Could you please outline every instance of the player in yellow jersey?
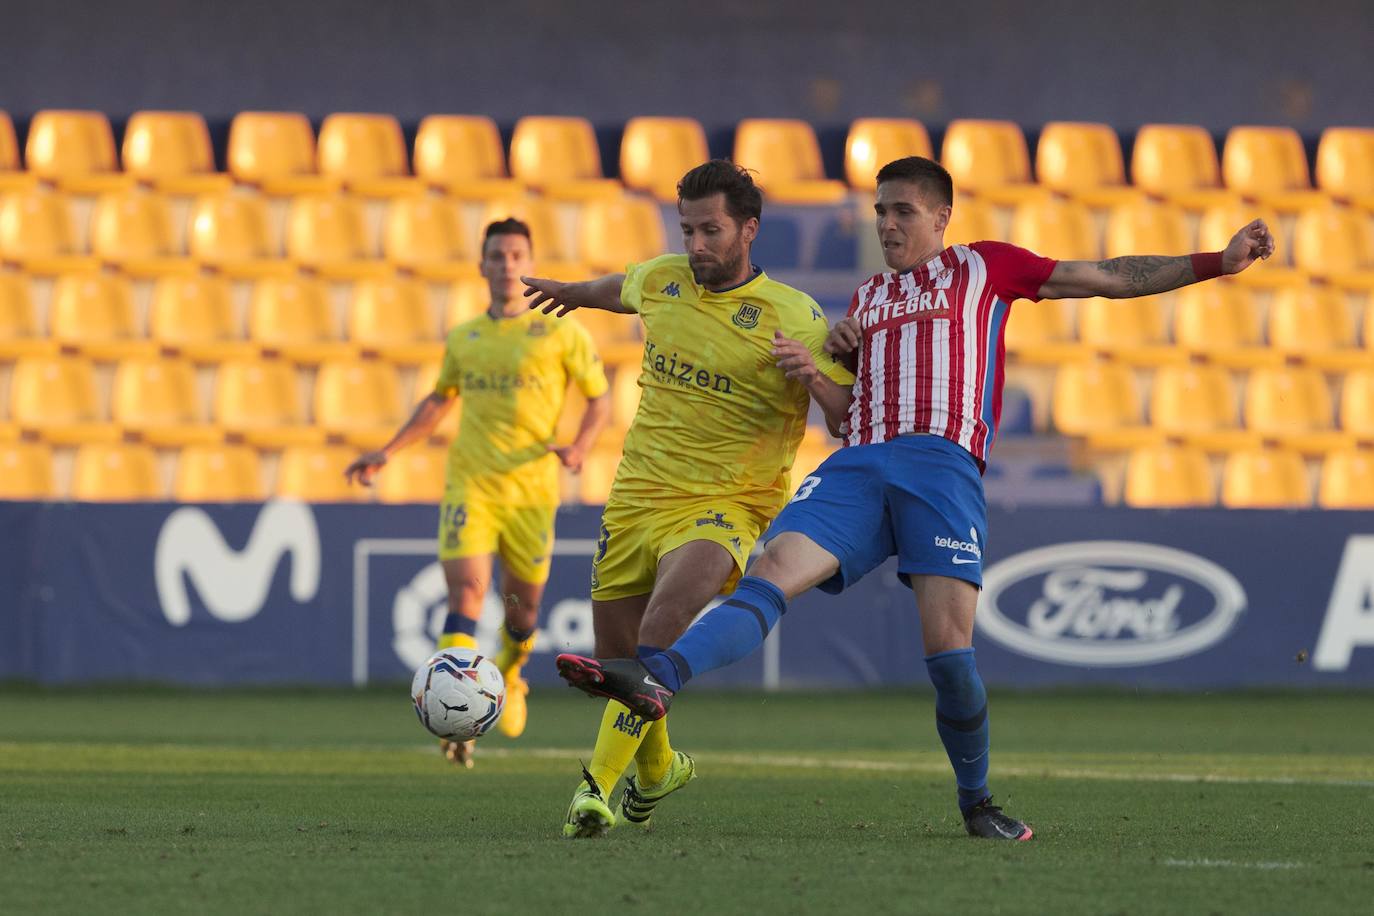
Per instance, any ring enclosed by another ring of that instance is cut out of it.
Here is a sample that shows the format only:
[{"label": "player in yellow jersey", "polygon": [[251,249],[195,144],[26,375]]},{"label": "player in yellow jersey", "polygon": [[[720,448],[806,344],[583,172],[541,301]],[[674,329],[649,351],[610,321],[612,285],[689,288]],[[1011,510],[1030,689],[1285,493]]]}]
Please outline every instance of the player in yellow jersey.
[{"label": "player in yellow jersey", "polygon": [[[539,605],[550,565],[561,466],[576,471],[609,416],[608,384],[589,333],[573,320],[545,317],[528,311],[521,296],[520,276],[532,270],[532,243],[527,225],[511,218],[486,227],[480,269],[489,286],[492,303],[485,314],[452,328],[436,388],[419,403],[411,417],[383,449],[360,456],[345,472],[350,479],[367,485],[395,451],[429,436],[459,395],[464,400],[459,433],[451,444],[439,528],[439,555],[449,589],[448,613],[439,647],[476,647],[476,627],[492,575],[492,554],[500,554],[505,618],[501,648],[493,659],[507,681],[506,707],[497,727],[512,738],[525,730],[527,684],[519,675],[533,645]],[[552,442],[570,379],[589,400],[574,441],[563,447]],[[473,742],[440,742],[445,754],[457,764],[471,767]]]},{"label": "player in yellow jersey", "polygon": [[[596,654],[599,658],[632,657],[672,643],[710,599],[733,590],[758,536],[787,499],[790,469],[806,425],[810,390],[788,373],[812,360],[835,385],[814,387],[818,397],[847,391],[853,375],[822,349],[829,326],[812,298],[770,278],[750,262],[750,246],[758,230],[762,199],[748,172],[720,159],[690,170],[677,186],[685,255],[668,255],[629,267],[626,273],[580,283],[527,279],[532,308],[562,315],[579,306],[640,315],[646,338],[639,382],[642,393],[602,521],[592,577]],[[647,824],[656,804],[695,775],[691,758],[670,748],[665,720],[648,722],[614,701],[604,711],[593,757],[566,815],[566,837],[598,836],[617,821],[607,800],[632,758],[637,764],[619,801],[622,818]]]}]

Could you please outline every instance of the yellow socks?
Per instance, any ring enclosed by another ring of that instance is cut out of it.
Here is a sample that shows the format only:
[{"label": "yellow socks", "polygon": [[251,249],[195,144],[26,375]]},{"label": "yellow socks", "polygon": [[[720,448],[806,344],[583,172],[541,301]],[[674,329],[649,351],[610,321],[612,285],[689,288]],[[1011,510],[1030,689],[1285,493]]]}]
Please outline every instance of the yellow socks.
[{"label": "yellow socks", "polygon": [[501,631],[501,648],[493,658],[493,662],[505,677],[509,677],[511,672],[518,676],[519,670],[528,659],[534,645],[535,637],[533,632],[523,640],[517,641],[510,633],[508,628],[503,627]]},{"label": "yellow socks", "polygon": [[452,632],[441,635],[437,645],[437,650],[452,648],[464,648],[476,650],[477,644],[475,636],[470,634],[458,632]]},{"label": "yellow socks", "polygon": [[669,740],[666,718],[647,723],[641,743],[635,754],[638,784],[641,789],[647,786],[655,786],[661,783],[668,773],[673,759],[673,752]]},{"label": "yellow socks", "polygon": [[603,793],[603,798],[608,796],[633,759],[652,723],[630,712],[627,707],[615,701],[608,701],[602,719],[595,748],[588,770],[596,780]]}]

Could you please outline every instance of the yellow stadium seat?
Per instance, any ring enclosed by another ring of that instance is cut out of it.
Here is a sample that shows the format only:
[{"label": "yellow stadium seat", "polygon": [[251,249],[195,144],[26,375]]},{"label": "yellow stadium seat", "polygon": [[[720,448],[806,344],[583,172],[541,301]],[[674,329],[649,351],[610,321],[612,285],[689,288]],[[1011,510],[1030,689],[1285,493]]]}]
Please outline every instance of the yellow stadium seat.
[{"label": "yellow stadium seat", "polygon": [[847,193],[844,183],[826,178],[816,135],[811,125],[804,121],[784,119],[745,119],[737,125],[734,148],[734,160],[738,165],[757,172],[756,180],[770,201],[787,204],[811,204],[834,203],[843,200]]},{"label": "yellow stadium seat", "polygon": [[83,254],[79,248],[67,197],[44,189],[32,189],[8,194],[0,203],[0,259],[7,263],[21,266],[25,271],[41,275],[48,275],[93,269],[98,266],[98,261]]},{"label": "yellow stadium seat", "polygon": [[1363,439],[1374,440],[1374,368],[1366,368],[1349,372],[1343,376],[1339,412],[1341,429]]},{"label": "yellow stadium seat", "polygon": [[449,296],[445,307],[443,327],[445,331],[480,314],[490,306],[489,286],[484,279],[458,280],[450,287]]},{"label": "yellow stadium seat", "polygon": [[1243,285],[1265,288],[1277,288],[1306,282],[1306,276],[1286,264],[1290,255],[1285,234],[1277,213],[1268,207],[1246,203],[1238,198],[1233,197],[1212,203],[1202,211],[1198,231],[1198,248],[1203,251],[1219,251],[1225,249],[1236,232],[1256,218],[1264,219],[1275,239],[1276,251],[1269,259],[1258,261],[1241,273],[1233,276],[1232,281]]},{"label": "yellow stadium seat", "polygon": [[638,408],[641,392],[639,384],[640,368],[634,365],[623,365],[616,368],[610,380],[611,406],[610,424],[615,428],[622,431],[628,429]]},{"label": "yellow stadium seat", "polygon": [[1296,266],[1339,286],[1362,290],[1374,290],[1374,217],[1356,210],[1326,204],[1306,209],[1299,214],[1293,230],[1293,258]]},{"label": "yellow stadium seat", "polygon": [[265,279],[256,284],[249,304],[248,323],[249,339],[257,343],[269,354],[278,354],[292,361],[303,363],[318,363],[326,360],[347,358],[356,355],[357,347],[341,341],[326,285],[317,279],[298,276]]},{"label": "yellow stadium seat", "polygon": [[16,190],[24,190],[29,188],[37,181],[31,173],[24,171],[21,163],[17,139],[12,120],[7,112],[0,110],[0,194]]},{"label": "yellow stadium seat", "polygon": [[1374,452],[1367,449],[1347,449],[1329,453],[1323,461],[1318,489],[1317,504],[1323,508],[1340,509],[1374,509]]},{"label": "yellow stadium seat", "polygon": [[1009,121],[959,119],[949,123],[942,143],[941,164],[951,173],[956,191],[972,193],[997,203],[1015,204],[1044,195],[1044,189],[1032,184],[1029,155],[1025,139],[1019,126]]},{"label": "yellow stadium seat", "polygon": [[1075,300],[1018,300],[1010,311],[1006,326],[1004,342],[1008,353],[1021,361],[1053,365],[1081,358],[1084,352],[1077,342],[1075,330]]},{"label": "yellow stadium seat", "polygon": [[257,451],[247,446],[217,444],[188,446],[179,452],[173,486],[173,499],[183,502],[255,502],[265,498],[261,462]]},{"label": "yellow stadium seat", "polygon": [[383,114],[336,113],[326,117],[320,128],[317,153],[320,173],[338,179],[348,191],[366,196],[385,197],[414,193],[422,189],[422,185],[409,177],[405,144],[400,125],[394,116]]},{"label": "yellow stadium seat", "polygon": [[118,438],[117,429],[104,422],[93,365],[82,359],[52,356],[23,358],[15,362],[10,385],[10,417],[20,429],[36,431],[43,439],[58,444],[74,444],[91,441],[113,441]]},{"label": "yellow stadium seat", "polygon": [[900,158],[915,156],[933,159],[934,155],[927,129],[918,121],[907,119],[861,118],[851,123],[846,142],[845,165],[846,179],[852,189],[868,192],[874,191],[877,172],[886,164]]},{"label": "yellow stadium seat", "polygon": [[345,446],[328,445],[324,446],[294,446],[283,450],[278,467],[275,491],[277,496],[311,502],[350,502],[365,501],[371,497],[368,488],[349,484],[344,475],[344,470],[357,456],[356,450]]},{"label": "yellow stadium seat", "polygon": [[98,199],[92,212],[90,233],[92,254],[104,264],[116,266],[122,271],[136,277],[152,277],[196,271],[196,264],[182,256],[172,223],[171,213],[166,199],[139,189],[103,195]]},{"label": "yellow stadium seat", "polygon": [[57,496],[53,467],[53,455],[47,446],[25,442],[0,442],[0,500],[47,500]]},{"label": "yellow stadium seat", "polygon": [[1136,200],[1112,208],[1107,219],[1104,249],[1107,258],[1131,255],[1181,255],[1195,251],[1184,212],[1176,207],[1147,200]]},{"label": "yellow stadium seat", "polygon": [[607,501],[615,478],[622,455],[622,449],[618,446],[595,446],[586,456],[582,470],[577,479],[578,486],[577,497],[581,503],[589,505],[602,505]]},{"label": "yellow stadium seat", "polygon": [[947,245],[958,244],[968,244],[976,241],[991,240],[1003,240],[992,208],[986,201],[964,195],[956,195],[949,223],[945,231],[944,240]]},{"label": "yellow stadium seat", "polygon": [[1312,502],[1305,463],[1299,453],[1285,449],[1262,448],[1245,450],[1229,454],[1223,467],[1221,503],[1228,508],[1305,508]]},{"label": "yellow stadium seat", "polygon": [[1055,375],[1051,403],[1052,420],[1055,428],[1063,434],[1076,436],[1116,430],[1140,425],[1140,401],[1133,375],[1127,367],[1119,363],[1092,361],[1061,365]]},{"label": "yellow stadium seat", "polygon": [[194,368],[189,362],[173,359],[144,358],[121,361],[115,370],[110,411],[114,421],[153,445],[176,447],[193,444],[219,442],[223,437],[222,431],[205,423],[197,392]]},{"label": "yellow stadium seat", "polygon": [[281,247],[274,234],[265,201],[257,195],[225,193],[200,197],[194,202],[189,223],[188,247],[191,258],[203,265],[237,279],[253,279],[295,273],[295,266],[282,258]]},{"label": "yellow stadium seat", "polygon": [[227,161],[229,171],[237,182],[259,187],[267,194],[286,196],[323,193],[340,187],[337,179],[316,174],[316,149],[314,133],[308,120],[303,114],[283,112],[241,112],[234,117],[229,131]]},{"label": "yellow stadium seat", "polygon": [[386,263],[375,259],[375,250],[369,238],[362,207],[356,199],[339,195],[299,196],[292,200],[287,222],[286,247],[288,257],[299,265],[331,279],[353,280],[384,275],[391,271]]},{"label": "yellow stadium seat", "polygon": [[1362,324],[1362,332],[1361,336],[1366,350],[1374,352],[1374,293],[1371,293],[1364,308],[1364,318]]},{"label": "yellow stadium seat", "polygon": [[620,150],[620,171],[623,181],[628,187],[650,193],[663,202],[675,202],[677,198],[677,184],[686,172],[710,158],[704,130],[699,122],[692,118],[634,117],[626,124]]},{"label": "yellow stadium seat", "polygon": [[97,273],[64,274],[58,277],[53,287],[49,313],[52,337],[63,346],[75,349],[99,361],[152,354],[157,347],[144,337],[138,324],[131,282],[126,278],[115,274]]},{"label": "yellow stadium seat", "polygon": [[91,111],[47,110],[38,112],[30,123],[26,147],[26,159],[29,170],[45,182],[57,184],[65,190],[85,194],[100,193],[126,187],[131,179],[119,172],[112,129],[105,113]]},{"label": "yellow stadium seat", "polygon": [[12,272],[0,272],[0,361],[10,361],[21,357],[48,355],[56,349],[56,343],[42,333],[32,299],[29,279],[24,275]]},{"label": "yellow stadium seat", "polygon": [[150,337],[165,350],[170,350],[198,362],[216,362],[231,358],[246,358],[256,355],[258,348],[241,338],[228,282],[221,277],[203,274],[163,278],[154,285],[149,314]]},{"label": "yellow stadium seat", "polygon": [[1313,205],[1324,200],[1322,194],[1311,190],[1307,159],[1301,139],[1296,130],[1286,127],[1236,126],[1229,130],[1222,152],[1222,174],[1227,188],[1248,198],[1258,200],[1278,210],[1290,211]]},{"label": "yellow stadium seat", "polygon": [[1368,209],[1374,209],[1374,128],[1331,127],[1322,132],[1316,155],[1316,172],[1317,186],[1333,197]]},{"label": "yellow stadium seat", "polygon": [[1198,507],[1213,505],[1216,499],[1216,490],[1207,456],[1199,449],[1169,443],[1133,450],[1128,459],[1123,501],[1131,507],[1150,508]]},{"label": "yellow stadium seat", "polygon": [[450,199],[423,195],[394,198],[388,208],[383,230],[383,250],[386,260],[396,266],[430,280],[449,281],[476,276],[478,255],[474,241],[465,230],[458,206]]},{"label": "yellow stadium seat", "polygon": [[295,368],[290,364],[275,360],[229,360],[217,368],[213,400],[213,414],[215,422],[230,433],[233,438],[241,438],[250,444],[265,448],[277,448],[297,444],[317,444],[325,438],[322,431],[306,424]]},{"label": "yellow stadium seat", "polygon": [[1177,346],[1223,364],[1236,366],[1273,365],[1282,362],[1282,355],[1264,347],[1259,307],[1248,289],[1228,281],[1213,282],[1187,286],[1178,292],[1174,313],[1173,335]]},{"label": "yellow stadium seat", "polygon": [[1026,201],[1018,205],[1013,215],[1011,229],[1011,242],[1046,256],[1062,260],[1072,259],[1095,260],[1100,259],[1100,249],[1090,213],[1084,205],[1066,200],[1045,197]]},{"label": "yellow stadium seat", "polygon": [[329,434],[341,436],[351,444],[366,448],[377,448],[389,440],[404,419],[399,380],[396,370],[390,364],[374,361],[326,362],[320,366],[316,378],[313,411],[315,422]]},{"label": "yellow stadium seat", "polygon": [[572,320],[589,330],[598,352],[607,367],[637,366],[642,358],[643,342],[640,332],[642,325],[636,316],[629,316],[596,309],[578,309],[562,320]]},{"label": "yellow stadium seat", "polygon": [[164,494],[155,454],[151,448],[145,445],[119,443],[89,443],[80,446],[76,451],[71,488],[71,499],[78,501],[103,502],[129,502],[161,499]]},{"label": "yellow stadium seat", "polygon": [[577,235],[581,246],[581,260],[598,273],[624,272],[627,264],[645,261],[663,254],[667,248],[661,213],[658,204],[647,198],[626,196],[593,200],[583,206]]},{"label": "yellow stadium seat", "polygon": [[1219,158],[1213,137],[1205,128],[1196,125],[1146,124],[1137,133],[1133,149],[1131,166],[1132,180],[1136,187],[1153,195],[1166,198],[1189,209],[1200,209],[1215,202],[1221,191]]},{"label": "yellow stadium seat", "polygon": [[421,121],[415,142],[414,165],[416,175],[423,183],[463,199],[485,199],[514,196],[523,191],[520,183],[508,177],[505,156],[497,126],[491,118],[483,116],[431,115]]},{"label": "yellow stadium seat", "polygon": [[1070,195],[1088,206],[1107,207],[1134,199],[1139,193],[1126,185],[1120,140],[1115,131],[1107,124],[1079,122],[1049,122],[1042,128],[1037,147],[1035,169],[1040,184],[1058,192]]},{"label": "yellow stadium seat", "polygon": [[375,485],[379,501],[386,503],[437,503],[443,498],[448,460],[447,448],[428,446],[413,446],[402,450],[388,459],[387,463],[375,479]]},{"label": "yellow stadium seat", "polygon": [[1187,354],[1168,343],[1167,307],[1160,296],[1146,296],[1129,299],[1109,299],[1095,297],[1081,301],[1078,310],[1078,336],[1084,347],[1106,353],[1126,362],[1139,365],[1161,365],[1183,361]]},{"label": "yellow stadium seat", "polygon": [[1331,394],[1324,376],[1316,369],[1296,367],[1258,368],[1251,372],[1246,389],[1244,403],[1245,424],[1248,429],[1264,436],[1280,439],[1298,449],[1321,451],[1332,441],[1332,437],[1321,435],[1333,429],[1334,407]]},{"label": "yellow stadium seat", "polygon": [[547,200],[526,196],[490,201],[483,209],[478,225],[477,239],[480,244],[488,224],[513,217],[525,222],[530,228],[537,271],[543,276],[548,276],[549,262],[571,262],[575,257],[575,248],[566,238],[560,227],[557,216]]},{"label": "yellow stadium seat", "polygon": [[1349,368],[1374,363],[1368,354],[1355,348],[1355,327],[1343,294],[1332,287],[1310,285],[1282,289],[1276,292],[1269,309],[1268,336],[1271,346],[1289,353],[1299,354],[1316,365],[1334,369]]},{"label": "yellow stadium seat", "polygon": [[225,190],[232,184],[231,179],[226,175],[216,173],[211,142],[204,118],[195,112],[143,111],[134,114],[126,126],[122,149],[122,158],[125,171],[142,183],[148,184],[165,193],[177,195],[193,195]]},{"label": "yellow stadium seat", "polygon": [[412,279],[391,277],[382,279],[365,280],[355,284],[348,320],[348,337],[367,354],[377,354],[389,361],[410,364],[419,364],[442,356],[443,344],[437,334],[437,328],[426,284]]},{"label": "yellow stadium seat", "polygon": [[584,118],[527,116],[517,121],[512,137],[510,153],[510,169],[515,178],[554,197],[575,199],[620,194],[620,182],[604,178],[598,145],[590,122]]},{"label": "yellow stadium seat", "polygon": [[1235,387],[1228,372],[1217,366],[1201,364],[1185,364],[1161,367],[1156,374],[1151,389],[1149,407],[1151,428],[1167,437],[1179,437],[1198,447],[1211,451],[1229,451],[1256,443],[1256,436],[1238,428],[1238,401]]}]

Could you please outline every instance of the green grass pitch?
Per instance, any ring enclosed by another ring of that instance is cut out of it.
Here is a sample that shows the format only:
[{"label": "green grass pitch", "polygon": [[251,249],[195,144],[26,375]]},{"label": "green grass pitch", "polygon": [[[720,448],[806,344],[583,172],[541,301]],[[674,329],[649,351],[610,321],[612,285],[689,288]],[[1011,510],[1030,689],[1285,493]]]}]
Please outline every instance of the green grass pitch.
[{"label": "green grass pitch", "polygon": [[966,838],[954,806],[952,778],[935,734],[931,696],[925,692],[683,695],[670,718],[675,745],[697,756],[699,779],[662,805],[651,830],[622,826],[598,841],[564,841],[558,827],[594,735],[600,705],[566,689],[535,691],[528,734],[518,741],[483,738],[476,770],[460,773],[442,760],[415,720],[403,685],[364,691],[184,691],[82,687],[52,690],[0,687],[0,912],[9,913],[673,913],[1305,913],[1369,913],[1374,890],[1374,698],[1367,694],[992,694],[993,788],[999,801],[1036,828],[1032,843],[997,843]]}]

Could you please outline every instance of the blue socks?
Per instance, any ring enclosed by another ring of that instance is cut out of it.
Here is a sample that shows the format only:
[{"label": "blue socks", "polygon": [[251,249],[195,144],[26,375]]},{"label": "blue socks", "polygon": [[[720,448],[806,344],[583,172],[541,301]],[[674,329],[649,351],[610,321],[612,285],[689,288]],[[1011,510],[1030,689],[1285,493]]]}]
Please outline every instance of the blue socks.
[{"label": "blue socks", "polygon": [[469,636],[475,636],[477,628],[477,621],[455,612],[449,612],[446,617],[443,629],[443,635],[461,634]]},{"label": "blue socks", "polygon": [[747,656],[760,646],[786,609],[785,596],[779,588],[764,579],[746,576],[741,578],[735,591],[724,603],[710,611],[694,624],[669,649],[644,657],[641,650],[641,661],[655,678],[675,693],[692,677],[726,666]]},{"label": "blue socks", "polygon": [[961,811],[966,811],[988,796],[987,775],[989,767],[988,756],[990,746],[986,691],[975,667],[974,652],[972,647],[942,652],[925,658],[928,672],[936,691],[936,709],[937,729],[955,772]]}]

